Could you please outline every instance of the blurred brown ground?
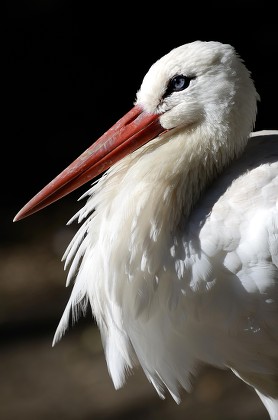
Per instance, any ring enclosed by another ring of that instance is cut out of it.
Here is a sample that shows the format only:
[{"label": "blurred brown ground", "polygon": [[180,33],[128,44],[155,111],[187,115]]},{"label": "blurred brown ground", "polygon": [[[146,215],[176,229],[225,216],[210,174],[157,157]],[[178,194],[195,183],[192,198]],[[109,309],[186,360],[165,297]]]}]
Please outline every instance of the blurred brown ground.
[{"label": "blurred brown ground", "polygon": [[70,329],[60,343],[52,349],[52,338],[70,293],[70,288],[65,288],[66,275],[61,258],[68,243],[76,230],[76,226],[66,226],[67,221],[79,207],[71,196],[62,203],[20,222],[13,224],[11,210],[5,213],[8,240],[3,242],[0,249],[0,319],[1,337],[0,360],[0,420],[51,419],[69,420],[110,419],[145,419],[230,420],[268,420],[268,415],[254,391],[230,373],[209,367],[204,369],[196,381],[192,394],[184,394],[182,403],[178,406],[167,393],[165,400],[161,400],[140,369],[129,377],[124,388],[116,391],[108,374],[98,330],[89,316]]}]

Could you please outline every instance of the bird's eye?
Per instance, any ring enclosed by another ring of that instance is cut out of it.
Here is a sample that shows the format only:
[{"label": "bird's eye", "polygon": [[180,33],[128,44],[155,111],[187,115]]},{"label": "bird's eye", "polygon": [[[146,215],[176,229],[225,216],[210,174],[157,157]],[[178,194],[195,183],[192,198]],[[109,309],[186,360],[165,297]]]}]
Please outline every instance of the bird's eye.
[{"label": "bird's eye", "polygon": [[190,79],[185,76],[176,76],[170,81],[170,85],[172,89],[172,91],[180,91],[185,89],[189,85]]},{"label": "bird's eye", "polygon": [[187,88],[189,86],[190,82],[193,78],[194,77],[189,77],[182,75],[175,75],[169,82],[167,88],[163,97],[164,98],[174,92],[178,92],[183,90]]}]

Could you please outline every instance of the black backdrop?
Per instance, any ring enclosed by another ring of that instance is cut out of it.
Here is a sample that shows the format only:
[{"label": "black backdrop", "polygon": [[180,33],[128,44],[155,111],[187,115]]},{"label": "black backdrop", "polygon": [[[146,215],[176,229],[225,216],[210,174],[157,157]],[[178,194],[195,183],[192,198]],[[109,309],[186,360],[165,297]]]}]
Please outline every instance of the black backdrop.
[{"label": "black backdrop", "polygon": [[243,58],[252,74],[261,98],[256,126],[257,131],[264,128],[277,129],[277,70],[278,32],[274,9],[265,2],[258,6],[253,2],[232,3],[228,6],[220,6],[212,2],[208,5],[180,3],[170,4],[132,3],[125,5],[118,3],[74,2],[59,0],[12,0],[7,2],[4,17],[4,62],[5,75],[2,80],[4,93],[4,117],[2,142],[4,178],[2,183],[3,205],[16,211],[39,190],[98,137],[104,131],[132,106],[136,92],[146,71],[153,62],[174,47],[197,39],[214,40],[231,43]]}]

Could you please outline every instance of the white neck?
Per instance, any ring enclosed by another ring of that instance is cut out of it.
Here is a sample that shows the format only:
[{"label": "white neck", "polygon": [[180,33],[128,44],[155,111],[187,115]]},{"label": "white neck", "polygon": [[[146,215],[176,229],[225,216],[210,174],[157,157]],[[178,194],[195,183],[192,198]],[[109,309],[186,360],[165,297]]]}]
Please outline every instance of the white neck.
[{"label": "white neck", "polygon": [[104,177],[91,189],[92,197],[80,212],[81,218],[85,218],[89,213],[95,209],[94,219],[99,217],[103,221],[113,221],[113,227],[112,232],[121,232],[123,228],[129,238],[140,218],[141,235],[143,226],[145,226],[147,236],[152,235],[149,231],[158,232],[164,229],[173,231],[181,219],[186,220],[205,187],[213,180],[233,158],[241,152],[247,142],[247,138],[236,142],[234,139],[227,139],[221,132],[218,139],[214,130],[211,140],[207,135],[205,142],[201,127],[195,129],[187,130],[186,134],[182,131],[169,131],[120,161],[110,169]]}]

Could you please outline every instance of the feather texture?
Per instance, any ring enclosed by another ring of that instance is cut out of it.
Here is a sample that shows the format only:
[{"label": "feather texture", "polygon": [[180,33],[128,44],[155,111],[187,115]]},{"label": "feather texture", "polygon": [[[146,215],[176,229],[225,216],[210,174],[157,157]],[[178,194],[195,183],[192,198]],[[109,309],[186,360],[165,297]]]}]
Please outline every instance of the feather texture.
[{"label": "feather texture", "polygon": [[[70,265],[68,282],[73,279],[72,293],[54,338],[54,344],[64,334],[72,311],[74,320],[90,306],[100,329],[109,371],[116,388],[122,387],[131,368],[139,364],[162,398],[166,388],[178,403],[181,387],[190,392],[193,379],[202,363],[206,363],[223,368],[230,368],[246,382],[255,388],[268,410],[272,420],[277,419],[278,379],[278,156],[278,131],[251,133],[255,121],[257,94],[248,71],[231,46],[214,42],[208,43],[198,41],[175,49],[153,65],[145,77],[137,97],[137,102],[148,112],[162,112],[160,122],[168,131],[115,164],[87,191],[85,204],[73,219],[82,224],[64,255],[66,266]],[[188,89],[165,98],[164,94],[168,81],[178,74],[194,76]]]}]

